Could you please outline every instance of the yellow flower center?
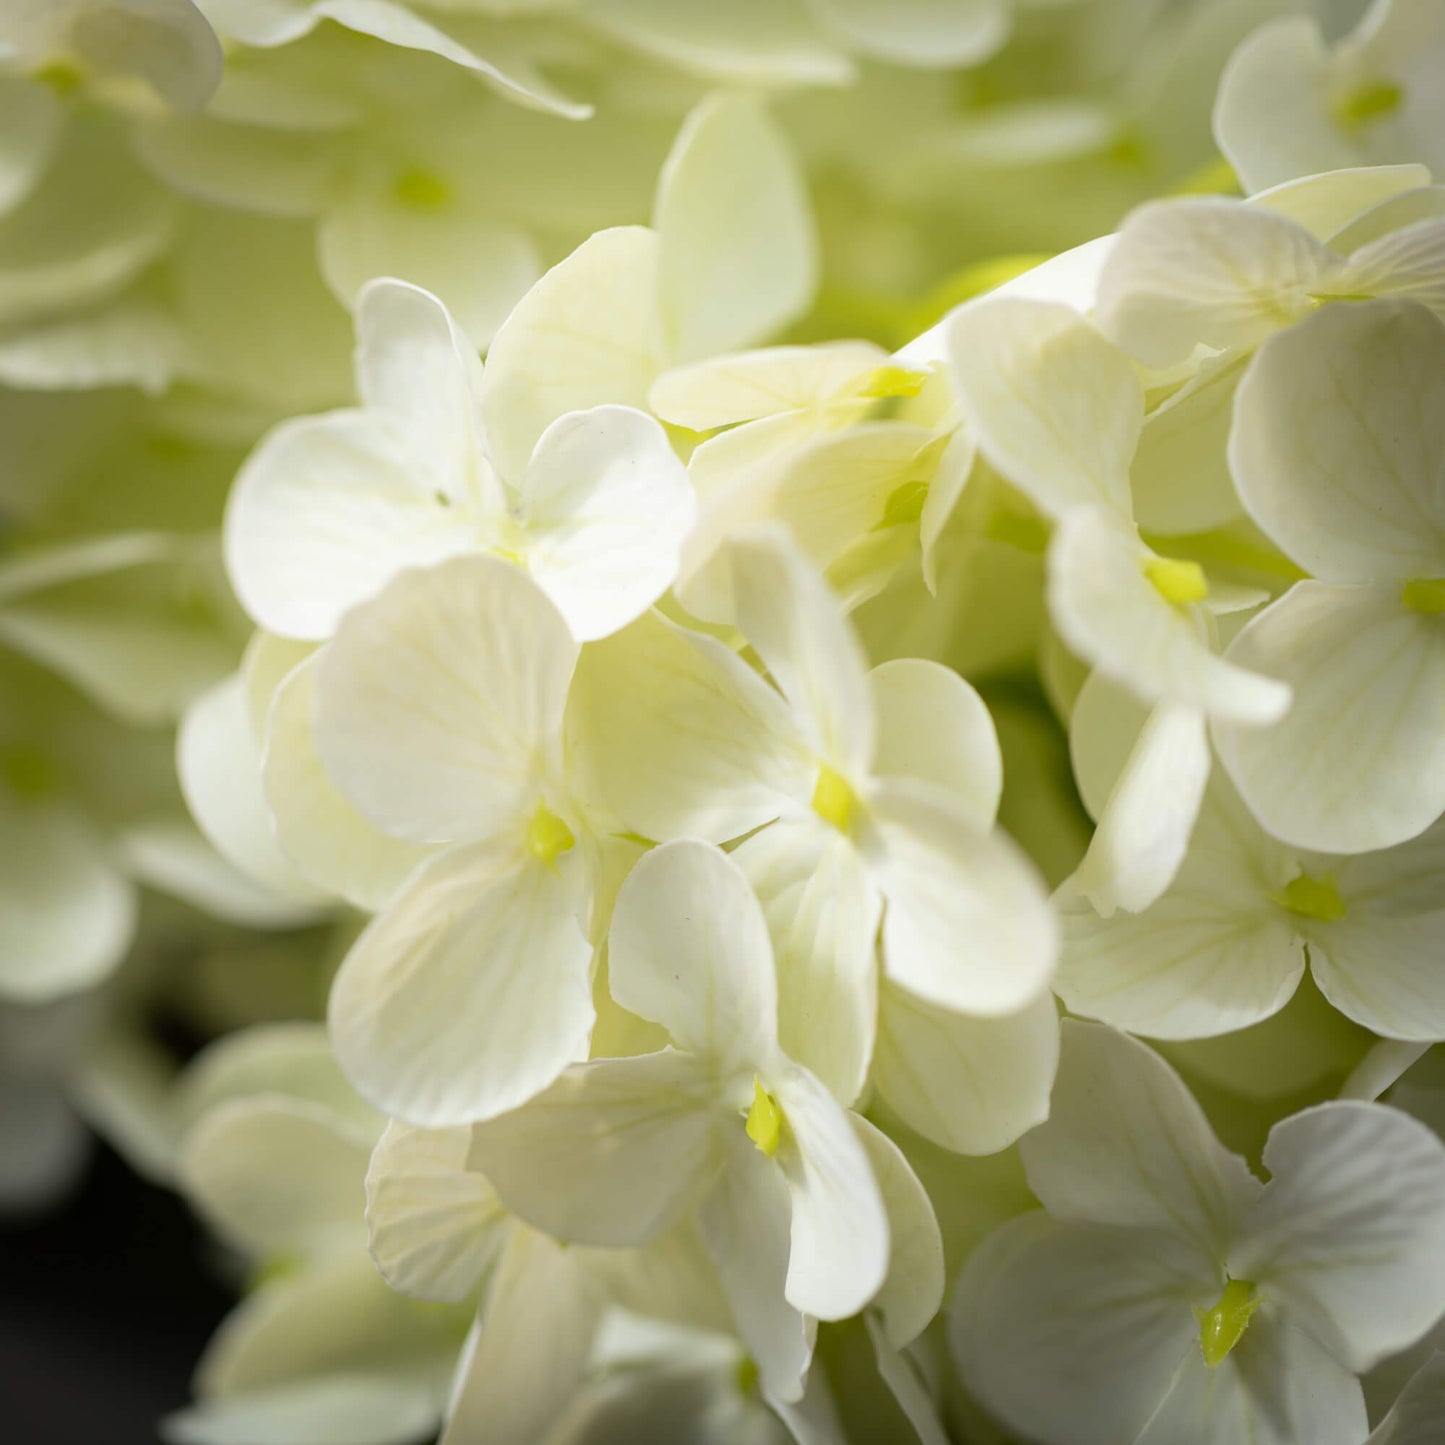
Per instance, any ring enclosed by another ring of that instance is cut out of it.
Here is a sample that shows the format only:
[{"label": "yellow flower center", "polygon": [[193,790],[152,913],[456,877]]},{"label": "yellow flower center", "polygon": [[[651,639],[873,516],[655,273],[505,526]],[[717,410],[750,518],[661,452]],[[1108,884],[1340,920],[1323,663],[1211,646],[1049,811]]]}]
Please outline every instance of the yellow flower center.
[{"label": "yellow flower center", "polygon": [[1334,117],[1339,125],[1346,130],[1357,131],[1399,109],[1404,99],[1404,91],[1396,82],[1383,80],[1371,80],[1357,85],[1336,99],[1333,106]]},{"label": "yellow flower center", "polygon": [[849,783],[837,771],[824,763],[820,768],[811,804],[814,811],[825,821],[843,833],[848,834],[855,820],[858,808],[858,800]]},{"label": "yellow flower center", "polygon": [[31,78],[48,88],[55,94],[63,99],[74,95],[85,86],[87,79],[86,69],[79,61],[68,57],[58,56],[52,58],[32,71]]},{"label": "yellow flower center", "polygon": [[1221,1364],[1243,1336],[1259,1303],[1253,1282],[1229,1279],[1218,1301],[1210,1310],[1196,1308],[1195,1313],[1200,1326],[1200,1339],[1205,1362],[1211,1369]]},{"label": "yellow flower center", "polygon": [[38,749],[25,744],[17,744],[0,751],[0,780],[16,798],[27,800],[39,799],[58,791],[60,777],[52,760]]},{"label": "yellow flower center", "polygon": [[1144,567],[1145,575],[1158,592],[1170,603],[1177,606],[1201,602],[1208,596],[1209,588],[1203,568],[1193,561],[1160,557],[1149,558]]},{"label": "yellow flower center", "polygon": [[776,1155],[780,1141],[783,1116],[778,1104],[763,1088],[756,1076],[754,1081],[755,1091],[753,1100],[747,1114],[745,1127],[747,1136],[766,1157],[771,1158]]},{"label": "yellow flower center", "polygon": [[566,823],[544,806],[539,806],[529,825],[527,839],[530,851],[542,863],[550,865],[563,853],[571,849],[575,843],[575,837]]},{"label": "yellow flower center", "polygon": [[1327,874],[1319,878],[1303,873],[1292,880],[1279,894],[1271,895],[1272,899],[1292,913],[1322,922],[1334,922],[1343,918],[1347,910],[1333,876]]},{"label": "yellow flower center", "polygon": [[868,374],[857,394],[861,397],[875,399],[916,396],[922,389],[928,378],[928,372],[889,363],[879,366]]},{"label": "yellow flower center", "polygon": [[397,201],[410,209],[424,211],[436,211],[446,206],[452,198],[452,188],[445,179],[433,172],[422,168],[415,168],[402,173],[395,182],[394,194]]},{"label": "yellow flower center", "polygon": [[1445,614],[1445,579],[1412,579],[1405,583],[1402,590],[1402,601],[1409,610],[1424,614]]},{"label": "yellow flower center", "polygon": [[744,1355],[738,1362],[736,1374],[737,1391],[748,1398],[754,1394],[758,1386],[760,1374],[758,1366],[752,1356]]}]

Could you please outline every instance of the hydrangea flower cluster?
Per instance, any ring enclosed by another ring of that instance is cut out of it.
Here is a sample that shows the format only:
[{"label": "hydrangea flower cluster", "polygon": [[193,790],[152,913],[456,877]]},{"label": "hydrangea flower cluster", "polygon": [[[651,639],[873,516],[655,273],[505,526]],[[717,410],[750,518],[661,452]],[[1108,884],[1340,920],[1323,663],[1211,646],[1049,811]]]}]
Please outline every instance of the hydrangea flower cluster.
[{"label": "hydrangea flower cluster", "polygon": [[[76,1173],[90,1126],[194,1206],[245,1283],[164,1438],[190,1445],[602,1445],[611,1441],[1107,1445],[1425,1445],[1445,1434],[1445,1118],[1435,1047],[1445,1030],[1445,304],[1445,15],[1433,0],[1252,4],[1005,0],[21,0],[0,17],[0,677],[0,1199],[34,1206]],[[157,1019],[205,1044],[183,1069],[157,1039]]]}]

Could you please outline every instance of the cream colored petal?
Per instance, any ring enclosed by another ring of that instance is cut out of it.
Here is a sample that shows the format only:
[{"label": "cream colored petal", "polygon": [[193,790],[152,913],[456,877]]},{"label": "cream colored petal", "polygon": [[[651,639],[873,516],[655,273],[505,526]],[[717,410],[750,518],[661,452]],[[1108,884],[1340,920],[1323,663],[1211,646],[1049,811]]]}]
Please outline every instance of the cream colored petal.
[{"label": "cream colored petal", "polygon": [[332,1249],[360,1246],[362,1238],[361,1216],[370,1139],[339,1128],[337,1118],[329,1110],[298,1100],[263,1095],[229,1100],[207,1111],[184,1136],[176,1165],[184,1194],[228,1241],[256,1259],[297,1258]]},{"label": "cream colored petal", "polygon": [[889,983],[882,993],[873,1083],[887,1103],[912,1129],[946,1149],[967,1155],[990,1154],[1007,1147],[1047,1117],[1059,1050],[1059,1029],[1053,997],[1044,996],[1016,1014],[980,1019],[938,1008]]},{"label": "cream colored petal", "polygon": [[434,476],[417,467],[393,439],[385,422],[368,413],[346,411],[285,422],[266,436],[241,469],[228,501],[223,535],[227,570],[241,603],[257,624],[285,637],[319,640],[332,634],[348,609],[370,598],[407,566],[427,566],[479,548],[475,519],[448,497],[456,475],[447,458]]},{"label": "cream colored petal", "polygon": [[659,423],[632,407],[602,406],[560,417],[544,432],[531,459],[518,496],[519,521],[525,532],[526,567],[562,612],[575,638],[588,642],[611,634],[639,616],[665,592],[676,577],[681,547],[696,518],[696,501],[686,472]]},{"label": "cream colored petal", "polygon": [[940,664],[916,658],[900,658],[881,664],[867,675],[878,725],[872,772],[879,777],[909,777],[933,784],[947,791],[980,828],[993,825],[1003,784],[1003,763],[992,719],[976,689],[956,673]]},{"label": "cream colored petal", "polygon": [[1249,624],[1230,647],[1228,657],[1240,666],[1270,672],[1290,686],[1295,699],[1287,716],[1268,730],[1215,723],[1213,735],[1218,755],[1252,812],[1272,834],[1299,847],[1346,853],[1390,846],[1423,832],[1445,809],[1445,656],[1436,619],[1405,609],[1396,586],[1337,586],[1303,581]]},{"label": "cream colored petal", "polygon": [[873,1054],[878,1004],[876,937],[882,901],[851,840],[814,817],[797,822],[779,821],[748,838],[732,853],[763,905],[778,965],[778,1039],[785,1053],[820,1078],[844,1105],[852,1105],[863,1091]]},{"label": "cream colored petal", "polygon": [[381,908],[409,874],[430,851],[385,834],[358,812],[327,774],[316,749],[313,722],[317,661],[313,656],[294,671],[277,691],[270,715],[263,758],[263,783],[278,845],[307,881],[364,909]]},{"label": "cream colored petal", "polygon": [[1211,756],[1204,714],[1196,708],[1165,703],[1147,712],[1131,695],[1095,672],[1081,690],[1070,724],[1071,753],[1084,802],[1094,813],[1098,824],[1086,855],[1067,884],[1067,892],[1087,899],[1095,912],[1107,918],[1120,908],[1133,913],[1148,908],[1169,885],[1183,861],[1210,775]]},{"label": "cream colored petal", "polygon": [[818,1325],[786,1300],[784,1286],[791,1250],[791,1199],[782,1173],[738,1130],[726,1136],[727,1164],[718,1183],[701,1204],[698,1217],[700,1232],[717,1268],[740,1336],[757,1365],[762,1386],[769,1396],[791,1403],[803,1398]]},{"label": "cream colored petal", "polygon": [[582,1383],[602,1303],[591,1284],[577,1251],[530,1230],[518,1229],[502,1255],[475,1328],[464,1351],[441,1445],[468,1445],[483,1438],[491,1445],[535,1445]]},{"label": "cream colored petal", "polygon": [[426,1130],[392,1119],[371,1156],[365,1179],[366,1213],[370,1252],[384,1278],[395,1290],[419,1299],[460,1303],[474,1293],[498,1251],[508,1245],[510,1219],[484,1177],[466,1168],[471,1132],[466,1126]]},{"label": "cream colored petal", "polygon": [[1144,420],[1143,388],[1128,357],[1072,308],[1052,302],[987,298],[962,308],[948,325],[949,357],[968,426],[986,458],[1048,515],[1056,517],[1081,504],[1097,505],[1127,519],[1131,510],[1127,476]]},{"label": "cream colored petal", "polygon": [[1221,199],[1190,199],[1150,203],[1128,217],[1103,271],[1096,314],[1102,329],[1145,365],[1159,370],[1187,360],[1199,344],[1217,351],[1250,348],[1313,310],[1313,296],[1325,290],[1342,268],[1342,261],[1300,226],[1270,210]]},{"label": "cream colored petal", "polygon": [[805,179],[788,137],[754,96],[719,96],[704,100],[687,118],[660,175],[653,219],[660,241],[661,306],[671,354],[683,362],[762,342],[804,312],[812,300],[818,277],[817,241]]},{"label": "cream colored petal", "polygon": [[1254,1280],[1349,1369],[1360,1373],[1418,1339],[1445,1311],[1445,1149],[1431,1131],[1407,1115],[1384,1106],[1350,1101],[1324,1104],[1286,1119],[1272,1129],[1262,1157],[1271,1181],[1251,1215],[1246,1232],[1231,1250],[1229,1268],[1235,1276]]},{"label": "cream colored petal", "polygon": [[879,788],[872,802],[884,851],[873,875],[886,900],[882,932],[884,970],[888,979],[933,1004],[972,1015],[991,1017],[1014,1013],[1046,992],[1055,962],[1056,936],[1051,910],[1031,864],[1004,835],[979,830],[945,793],[922,784],[896,781]]},{"label": "cream colored petal", "polygon": [[888,1136],[857,1114],[850,1118],[862,1143],[882,1196],[889,1222],[890,1256],[887,1279],[869,1307],[881,1317],[886,1342],[898,1351],[919,1337],[937,1315],[944,1297],[944,1260],[942,1239],[930,1197],[901,1150]]},{"label": "cream colored petal", "polygon": [[689,836],[721,843],[745,834],[810,799],[817,768],[802,727],[780,695],[733,652],[713,637],[679,627],[653,612],[611,638],[584,648],[569,701],[569,736],[591,792],[637,832],[656,841]]},{"label": "cream colored petal", "polygon": [[323,896],[302,878],[275,841],[261,781],[261,743],[252,730],[242,679],[237,674],[196,699],[182,719],[176,741],[176,764],[181,789],[190,813],[205,836],[226,861],[267,890],[297,903],[319,905]]},{"label": "cream colored petal", "polygon": [[831,1321],[857,1314],[882,1289],[889,1267],[890,1225],[881,1190],[873,1172],[868,1150],[853,1126],[852,1117],[814,1076],[794,1065],[770,1075],[766,1082],[782,1113],[786,1129],[776,1158],[787,1180],[792,1209],[785,1299],[802,1313]]},{"label": "cream colored petal", "polygon": [[671,1049],[624,1059],[605,1059],[573,1067],[529,1104],[475,1127],[468,1163],[486,1174],[511,1210],[563,1241],[612,1247],[641,1244],[666,1232],[697,1207],[722,1170],[718,1126],[753,1149],[744,1136],[742,1115],[730,1120],[716,1097],[717,1080],[710,1062]]},{"label": "cream colored petal", "polygon": [[390,1114],[430,1126],[463,1123],[514,1108],[548,1086],[570,1062],[585,1056],[594,1016],[589,975],[592,951],[577,920],[575,891],[557,871],[535,860],[484,847],[452,850],[421,866],[354,944],[333,984],[327,1015],[338,1057],[359,1092]]},{"label": "cream colored petal", "polygon": [[561,616],[536,583],[512,565],[487,556],[473,556],[396,577],[373,602],[349,612],[318,663],[314,720],[316,749],[328,774],[356,808],[379,828],[415,843],[467,840],[525,827],[540,800],[542,778],[558,742],[577,649]]},{"label": "cream colored petal", "polygon": [[869,342],[843,340],[804,346],[785,346],[713,356],[674,367],[659,376],[648,397],[651,410],[666,422],[701,432],[785,413],[820,408],[840,398],[888,359],[885,350]]},{"label": "cream colored petal", "polygon": [[1037,1210],[1014,1220],[988,1237],[969,1259],[951,1306],[950,1341],[964,1384],[997,1417],[1013,1429],[1052,1445],[1103,1445],[1137,1441],[1200,1345],[1191,1305],[1207,1294],[1210,1280],[1191,1253],[1165,1234],[1071,1223],[1059,1225]]},{"label": "cream colored petal", "polygon": [[1204,1265],[1206,1281],[1217,1269],[1236,1223],[1264,1188],[1251,1174],[1243,1159],[1222,1147],[1199,1105],[1174,1070],[1147,1046],[1102,1025],[1064,1020],[1060,1066],[1049,1119],[1026,1137],[1021,1147],[1031,1188],[1056,1219],[1150,1231],[1170,1236]]},{"label": "cream colored petal", "polygon": [[1380,582],[1445,576],[1445,502],[1437,482],[1445,468],[1445,324],[1424,309],[1404,302],[1379,301],[1328,307],[1263,347],[1239,387],[1229,449],[1230,464],[1244,505],[1266,534],[1294,561],[1323,581]]},{"label": "cream colored petal", "polygon": [[500,328],[488,351],[484,404],[486,428],[494,462],[505,481],[519,485],[539,438],[551,423],[564,414],[609,402],[646,409],[649,389],[663,365],[664,344],[661,313],[659,241],[656,233],[641,227],[619,227],[595,234],[533,285]]},{"label": "cream colored petal", "polygon": [[759,655],[806,730],[819,757],[853,778],[863,775],[871,760],[874,746],[874,722],[863,651],[835,594],[780,527],[755,528],[737,538],[730,547],[739,628]]},{"label": "cream colored petal", "polygon": [[664,1027],[677,1045],[711,1062],[721,1079],[746,1070],[771,1053],[776,1035],[777,993],[772,952],[763,913],[742,868],[718,848],[686,839],[661,845],[639,859],[619,892],[609,936],[609,983],[614,999],[629,1011]]}]

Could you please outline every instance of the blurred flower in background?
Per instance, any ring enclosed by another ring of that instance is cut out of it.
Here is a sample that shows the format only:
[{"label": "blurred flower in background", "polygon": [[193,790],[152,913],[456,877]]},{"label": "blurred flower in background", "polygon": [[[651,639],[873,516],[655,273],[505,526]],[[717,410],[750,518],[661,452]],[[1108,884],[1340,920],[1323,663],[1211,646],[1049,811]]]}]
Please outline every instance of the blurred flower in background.
[{"label": "blurred flower in background", "polygon": [[[597,1445],[616,1441],[1419,1445],[1445,1437],[1441,1211],[1445,750],[1445,11],[1421,0],[12,0],[0,6],[0,1236],[23,1285],[0,1308],[0,1390],[21,1439],[234,1445]],[[104,1334],[67,1331],[90,1307],[94,1278]],[[40,1255],[71,1260],[46,1298]],[[98,1220],[137,1221],[121,1251]]]}]

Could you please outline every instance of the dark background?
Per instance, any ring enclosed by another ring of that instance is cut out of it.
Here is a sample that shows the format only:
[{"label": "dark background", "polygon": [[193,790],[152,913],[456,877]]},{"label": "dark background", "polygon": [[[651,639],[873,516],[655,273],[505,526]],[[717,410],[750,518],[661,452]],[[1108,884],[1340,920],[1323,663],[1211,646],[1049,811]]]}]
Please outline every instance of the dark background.
[{"label": "dark background", "polygon": [[99,1146],[75,1195],[45,1216],[29,1221],[0,1220],[0,1441],[5,1445],[158,1445],[157,1420],[188,1402],[190,1375],[210,1334],[233,1301],[208,1264],[210,1245],[184,1205],[173,1195],[140,1182],[110,1150]]}]

